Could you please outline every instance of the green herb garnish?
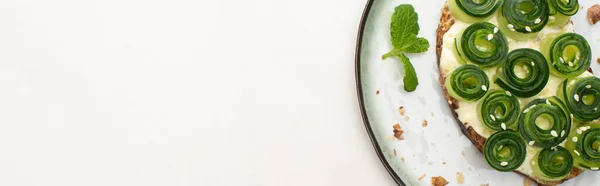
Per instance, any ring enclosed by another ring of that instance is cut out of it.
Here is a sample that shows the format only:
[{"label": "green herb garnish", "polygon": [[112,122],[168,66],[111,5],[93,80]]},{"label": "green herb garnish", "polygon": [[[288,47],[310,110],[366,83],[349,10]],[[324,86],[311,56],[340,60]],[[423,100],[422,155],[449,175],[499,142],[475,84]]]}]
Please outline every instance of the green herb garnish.
[{"label": "green herb garnish", "polygon": [[403,53],[419,53],[426,52],[430,46],[428,41],[424,38],[417,36],[420,29],[418,23],[418,15],[415,11],[413,6],[408,4],[403,4],[396,7],[391,19],[390,31],[392,44],[394,49],[381,57],[384,59],[393,56],[399,57],[404,65],[405,74],[404,81],[404,89],[409,92],[411,92],[415,90],[418,84],[418,79],[415,70],[410,61]]}]

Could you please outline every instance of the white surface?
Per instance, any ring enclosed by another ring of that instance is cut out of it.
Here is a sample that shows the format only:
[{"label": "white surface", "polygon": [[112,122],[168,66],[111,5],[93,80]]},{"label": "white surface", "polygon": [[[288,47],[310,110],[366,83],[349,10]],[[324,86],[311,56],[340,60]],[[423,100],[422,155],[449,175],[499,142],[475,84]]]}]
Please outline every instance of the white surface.
[{"label": "white surface", "polygon": [[373,151],[360,117],[354,82],[354,46],[359,21],[366,0],[230,0],[226,1],[190,0],[21,0],[17,1],[1,0],[0,5],[0,168],[0,185],[22,186],[139,185],[249,185],[254,186],[283,185],[395,185]]}]

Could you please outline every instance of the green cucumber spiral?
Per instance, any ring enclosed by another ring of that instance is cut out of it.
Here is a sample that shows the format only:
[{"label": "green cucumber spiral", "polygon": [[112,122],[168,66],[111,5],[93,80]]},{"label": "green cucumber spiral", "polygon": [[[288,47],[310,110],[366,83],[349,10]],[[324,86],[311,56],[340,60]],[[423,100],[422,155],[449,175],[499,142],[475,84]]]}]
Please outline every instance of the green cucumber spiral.
[{"label": "green cucumber spiral", "polygon": [[510,130],[506,130],[492,134],[486,141],[484,145],[483,153],[486,160],[491,167],[499,171],[505,172],[512,171],[518,168],[524,161],[527,153],[525,141],[523,139],[519,134],[514,131]]},{"label": "green cucumber spiral", "polygon": [[[578,0],[548,0],[548,3],[551,11],[549,12],[552,13],[560,13],[564,15],[569,16],[575,15],[578,11],[579,9],[579,5]],[[555,10],[555,12],[552,12],[552,10]]]},{"label": "green cucumber spiral", "polygon": [[471,25],[464,30],[460,38],[459,48],[459,52],[466,60],[483,68],[497,66],[506,58],[509,49],[507,39],[499,29],[491,23],[483,22],[479,22]]},{"label": "green cucumber spiral", "polygon": [[471,22],[484,21],[490,18],[498,9],[502,5],[503,0],[451,0],[447,2],[451,11],[455,17],[462,21],[467,22]]},{"label": "green cucumber spiral", "polygon": [[588,122],[600,118],[600,79],[592,76],[590,77],[581,78],[575,79],[568,79],[563,83],[562,88],[559,92],[565,102],[565,103],[571,112],[578,121]]},{"label": "green cucumber spiral", "polygon": [[[494,77],[494,83],[495,83],[502,88],[510,92],[518,97],[531,97],[541,92],[546,85],[550,77],[549,68],[545,58],[541,53],[533,49],[523,48],[514,50],[509,53],[506,61],[502,65],[500,73]],[[522,68],[527,70],[525,77],[519,77],[514,68]]]},{"label": "green cucumber spiral", "polygon": [[542,150],[533,158],[532,162],[533,168],[533,172],[536,176],[544,179],[545,180],[552,181],[564,179],[571,171],[573,167],[574,161],[572,156],[569,151],[565,148],[560,146],[550,148],[546,148]]},{"label": "green cucumber spiral", "polygon": [[591,64],[591,49],[589,44],[583,36],[573,33],[565,33],[553,39],[550,45],[547,45],[548,41],[542,42],[542,51],[546,53],[551,67],[551,73],[561,77],[570,78],[578,76],[587,70]]},{"label": "green cucumber spiral", "polygon": [[546,25],[549,19],[549,9],[547,0],[505,0],[499,12],[498,22],[500,27],[508,36],[517,40],[522,40],[534,37],[536,33],[542,30]]},{"label": "green cucumber spiral", "polygon": [[596,125],[584,125],[575,129],[576,131],[569,135],[569,137],[565,145],[566,149],[568,149],[575,161],[574,165],[579,168],[596,171],[599,170],[600,164],[600,126]]},{"label": "green cucumber spiral", "polygon": [[476,66],[467,64],[468,65],[463,65],[454,70],[450,76],[451,77],[446,78],[446,85],[451,96],[457,99],[461,100],[470,101],[474,101],[478,100],[484,96],[488,92],[489,82],[488,77],[485,72]]},{"label": "green cucumber spiral", "polygon": [[497,90],[489,92],[487,95],[479,105],[479,115],[481,120],[485,127],[494,131],[504,130],[511,129],[516,129],[516,125],[519,118],[520,110],[520,104],[517,98],[513,94],[508,94],[504,91]]},{"label": "green cucumber spiral", "polygon": [[528,143],[542,148],[549,148],[558,145],[566,139],[571,127],[571,117],[570,117],[566,107],[558,97],[554,96],[546,99],[535,99],[528,104],[523,111],[519,119],[519,130],[521,134]]}]

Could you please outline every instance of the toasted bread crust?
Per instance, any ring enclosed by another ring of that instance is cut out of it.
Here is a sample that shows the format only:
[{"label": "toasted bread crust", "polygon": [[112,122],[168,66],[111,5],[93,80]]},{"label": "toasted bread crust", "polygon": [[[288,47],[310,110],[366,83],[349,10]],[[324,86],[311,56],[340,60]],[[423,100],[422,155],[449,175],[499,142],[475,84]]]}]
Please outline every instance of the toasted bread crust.
[{"label": "toasted bread crust", "polygon": [[[462,131],[473,144],[477,147],[480,152],[482,152],[486,140],[487,139],[477,133],[471,126],[468,126],[468,123],[464,123],[459,120],[458,114],[456,111],[459,107],[457,100],[451,97],[448,92],[444,84],[446,77],[441,68],[440,64],[441,60],[440,61],[443,45],[443,37],[445,34],[452,26],[455,22],[455,19],[452,15],[449,9],[447,3],[441,11],[442,12],[438,28],[437,29],[437,33],[436,52],[438,61],[437,62],[439,70],[440,75],[439,80],[441,84],[444,95],[449,104],[450,109]],[[527,175],[517,171],[516,172],[531,179],[535,181],[540,185],[557,185],[569,179],[573,178],[577,176],[583,172],[583,170],[574,167],[570,173],[565,179],[557,181],[546,181],[536,178],[531,175]]]}]

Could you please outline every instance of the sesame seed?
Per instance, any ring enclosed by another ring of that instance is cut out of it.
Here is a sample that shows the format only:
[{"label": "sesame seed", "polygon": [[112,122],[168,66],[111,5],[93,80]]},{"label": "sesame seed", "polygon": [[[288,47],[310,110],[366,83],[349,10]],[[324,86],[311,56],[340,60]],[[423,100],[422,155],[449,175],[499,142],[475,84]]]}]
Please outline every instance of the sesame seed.
[{"label": "sesame seed", "polygon": [[567,3],[571,2],[569,1],[571,0],[566,0]]},{"label": "sesame seed", "polygon": [[504,130],[506,130],[506,124],[505,123],[501,123],[501,128]]},{"label": "sesame seed", "polygon": [[556,131],[552,130],[551,133],[552,136],[557,137],[558,137],[558,135]]},{"label": "sesame seed", "polygon": [[526,109],[522,112],[524,113],[528,113],[529,111],[529,109]]},{"label": "sesame seed", "polygon": [[538,19],[536,19],[534,23],[537,24],[538,24],[542,21],[541,20],[539,17]]},{"label": "sesame seed", "polygon": [[591,167],[591,170],[599,170],[599,167]]},{"label": "sesame seed", "polygon": [[512,94],[508,91],[505,92],[505,93],[510,96],[512,96]]},{"label": "sesame seed", "polygon": [[559,60],[561,63],[565,63],[564,59],[561,57],[560,56]]},{"label": "sesame seed", "polygon": [[500,165],[503,166],[507,166],[508,164],[508,162],[501,162]]},{"label": "sesame seed", "polygon": [[525,11],[521,11],[522,14],[526,14],[526,12]]},{"label": "sesame seed", "polygon": [[594,108],[595,111],[599,110],[597,109],[599,108]]},{"label": "sesame seed", "polygon": [[579,96],[580,95],[576,94],[575,93],[574,98],[578,103],[579,99]]},{"label": "sesame seed", "polygon": [[494,33],[498,33],[499,30],[498,27],[495,27],[493,30]]},{"label": "sesame seed", "polygon": [[551,105],[550,101],[548,100],[546,100],[546,104]]},{"label": "sesame seed", "polygon": [[575,154],[578,154],[576,155],[580,156],[580,154],[577,150],[573,150]]},{"label": "sesame seed", "polygon": [[573,85],[575,82],[575,80],[572,80],[569,84],[569,85]]},{"label": "sesame seed", "polygon": [[549,16],[549,21],[553,21],[551,22],[555,21],[555,17],[553,16]]},{"label": "sesame seed", "polygon": [[561,135],[559,136],[563,137],[564,137],[564,136],[566,132],[567,131],[563,130],[561,131]]},{"label": "sesame seed", "polygon": [[510,31],[515,31],[514,26],[515,25],[509,24],[506,26],[508,27]]},{"label": "sesame seed", "polygon": [[587,130],[589,128],[584,127],[580,127],[579,130],[581,130],[583,132]]},{"label": "sesame seed", "polygon": [[494,35],[493,34],[489,34],[487,37],[488,40],[492,40],[494,37]]},{"label": "sesame seed", "polygon": [[535,64],[532,60],[531,62],[531,65],[534,66],[535,66]]},{"label": "sesame seed", "polygon": [[494,115],[490,115],[490,118],[494,121],[496,121],[496,119]]},{"label": "sesame seed", "polygon": [[484,85],[482,85],[481,88],[482,90],[487,91],[487,87]]},{"label": "sesame seed", "polygon": [[531,28],[528,26],[525,27],[526,31],[531,32],[532,32]]},{"label": "sesame seed", "polygon": [[583,132],[579,129],[576,129],[577,134],[581,134]]},{"label": "sesame seed", "polygon": [[575,135],[572,139],[573,142],[577,142],[578,140],[578,139]]},{"label": "sesame seed", "polygon": [[533,146],[535,143],[535,141],[530,141],[528,144],[531,146]]},{"label": "sesame seed", "polygon": [[592,87],[593,86],[589,85],[584,86],[589,89],[592,88]]},{"label": "sesame seed", "polygon": [[573,62],[568,62],[568,65],[572,67],[573,66],[574,66]]}]

